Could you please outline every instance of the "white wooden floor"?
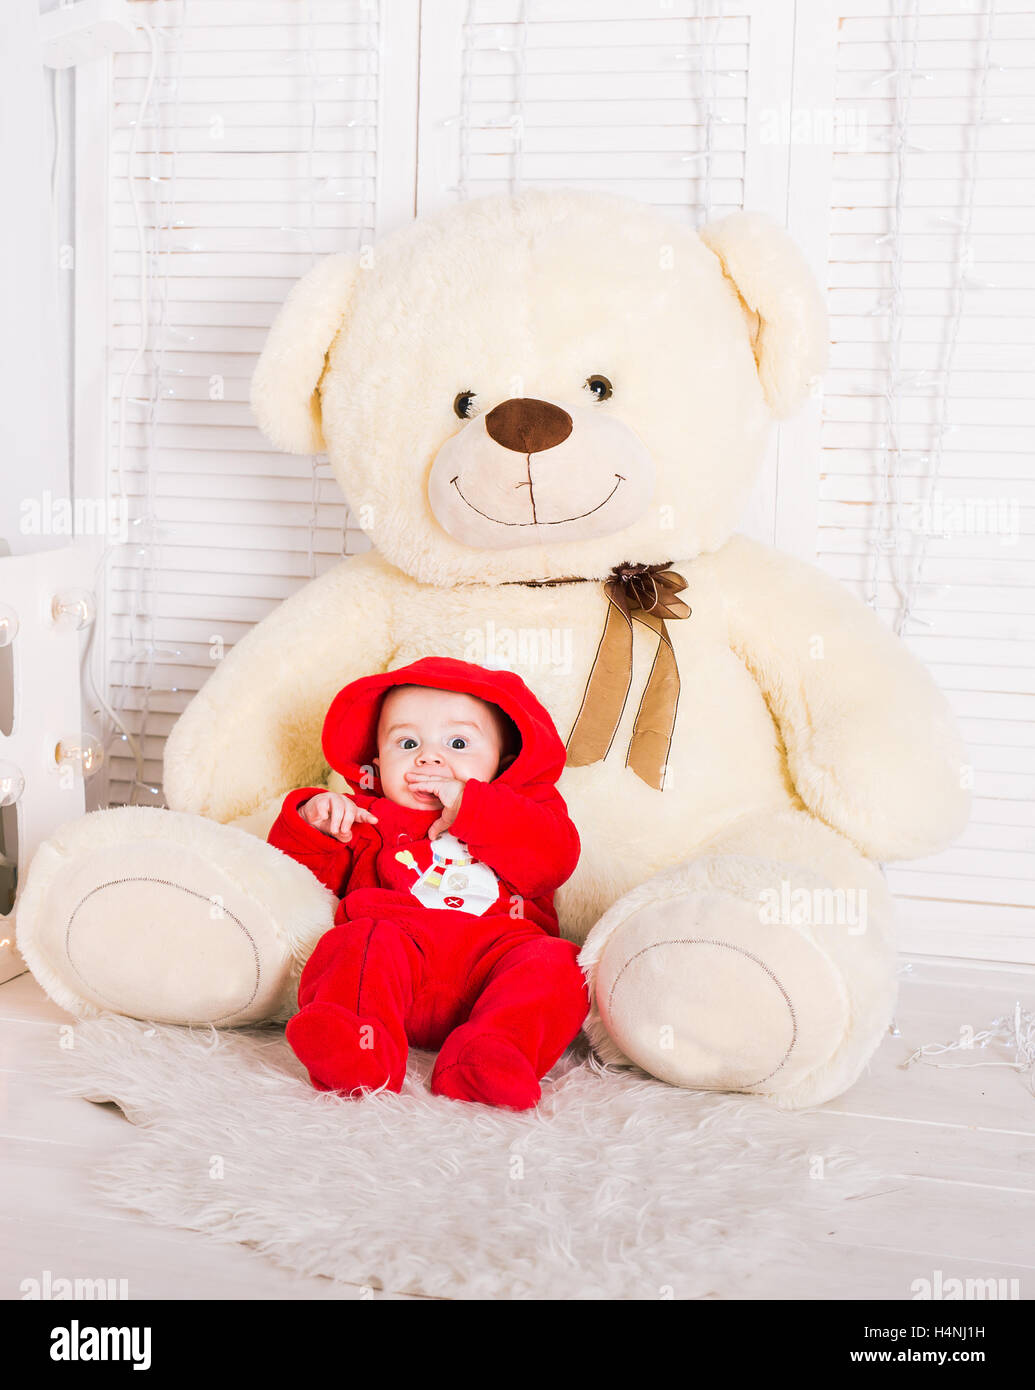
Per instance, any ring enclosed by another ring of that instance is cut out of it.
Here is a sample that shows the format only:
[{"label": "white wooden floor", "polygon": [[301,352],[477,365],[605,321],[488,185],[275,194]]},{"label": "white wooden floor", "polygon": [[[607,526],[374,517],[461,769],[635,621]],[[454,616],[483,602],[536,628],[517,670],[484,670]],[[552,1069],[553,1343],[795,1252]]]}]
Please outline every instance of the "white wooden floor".
[{"label": "white wooden floor", "polygon": [[[909,1299],[913,1280],[932,1277],[1019,1280],[1021,1299],[1035,1297],[1035,1100],[1024,1077],[1007,1068],[982,1068],[963,1073],[919,1065],[903,1071],[899,1064],[920,1044],[956,1038],[968,1024],[976,1033],[1018,1001],[1035,1011],[1035,967],[1002,967],[924,958],[906,962],[897,1021],[901,1036],[888,1036],[861,1082],[822,1110],[831,1145],[865,1143],[891,1178],[873,1193],[845,1204],[823,1240],[791,1262],[778,1250],[751,1275],[751,1297]],[[89,1165],[134,1134],[116,1108],[61,1098],[29,1076],[19,1046],[35,1031],[69,1019],[26,973],[0,987],[0,1138],[4,1151],[0,1204],[0,1299],[19,1299],[21,1280],[43,1276],[127,1279],[134,1299],[356,1299],[360,1290],[321,1279],[296,1277],[250,1249],[220,1245],[197,1233],[172,1231],[106,1208],[87,1189]],[[979,1061],[987,1052],[950,1054],[939,1061]]]}]

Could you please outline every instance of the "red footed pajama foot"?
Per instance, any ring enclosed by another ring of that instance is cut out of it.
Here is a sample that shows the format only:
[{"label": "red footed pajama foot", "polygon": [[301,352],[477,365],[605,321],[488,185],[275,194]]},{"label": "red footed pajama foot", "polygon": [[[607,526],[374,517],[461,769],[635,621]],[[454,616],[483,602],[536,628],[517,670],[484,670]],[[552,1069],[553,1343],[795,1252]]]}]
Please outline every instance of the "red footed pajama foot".
[{"label": "red footed pajama foot", "polygon": [[461,1036],[464,1030],[460,1029],[447,1039],[438,1057],[432,1075],[430,1088],[433,1093],[451,1098],[519,1110],[533,1108],[541,1098],[541,1088],[531,1063],[515,1045],[500,1035],[474,1033]]},{"label": "red footed pajama foot", "polygon": [[363,1019],[342,1006],[326,1001],[309,1004],[288,1021],[285,1032],[289,1045],[308,1071],[315,1089],[352,1095],[363,1089],[376,1090],[383,1087],[396,1092],[401,1090],[406,1071],[406,1058],[387,1033],[383,1025],[372,1019]]}]

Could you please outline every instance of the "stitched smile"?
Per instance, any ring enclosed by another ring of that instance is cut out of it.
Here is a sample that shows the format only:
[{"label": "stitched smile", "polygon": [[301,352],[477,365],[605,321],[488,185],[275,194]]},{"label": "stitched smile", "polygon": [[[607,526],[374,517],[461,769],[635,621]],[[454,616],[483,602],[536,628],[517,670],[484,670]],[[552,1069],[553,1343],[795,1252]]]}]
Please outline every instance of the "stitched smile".
[{"label": "stitched smile", "polygon": [[504,521],[484,512],[469,501],[464,495],[458,483],[458,474],[449,481],[455,487],[460,497],[470,509],[499,525],[519,527],[557,525],[586,517],[603,507],[613,496],[625,478],[617,473],[613,475],[617,481],[605,498],[593,507],[582,513],[552,521],[540,521],[535,518],[534,503],[533,499],[533,520],[528,522]]}]

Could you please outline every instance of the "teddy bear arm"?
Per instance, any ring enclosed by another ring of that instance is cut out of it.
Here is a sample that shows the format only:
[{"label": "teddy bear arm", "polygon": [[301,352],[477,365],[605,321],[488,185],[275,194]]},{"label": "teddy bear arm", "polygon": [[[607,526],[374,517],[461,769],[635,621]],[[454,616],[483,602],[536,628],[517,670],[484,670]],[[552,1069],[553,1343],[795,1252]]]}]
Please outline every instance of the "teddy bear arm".
[{"label": "teddy bear arm", "polygon": [[966,754],[948,704],[925,668],[869,607],[816,567],[737,536],[719,554],[717,568],[726,601],[730,643],[759,684],[783,738],[789,772],[800,797],[813,813],[852,840],[869,857],[881,860],[905,859],[939,851],[961,831],[969,813],[969,794],[965,788]]},{"label": "teddy bear arm", "polygon": [[207,816],[223,823],[240,820],[293,787],[321,785],[327,770],[321,747],[322,724],[333,695],[349,681],[389,666],[395,645],[392,629],[395,587],[387,568],[360,556],[345,561],[291,595],[235,645],[188,706],[167,738],[164,759],[164,789],[169,808]]}]

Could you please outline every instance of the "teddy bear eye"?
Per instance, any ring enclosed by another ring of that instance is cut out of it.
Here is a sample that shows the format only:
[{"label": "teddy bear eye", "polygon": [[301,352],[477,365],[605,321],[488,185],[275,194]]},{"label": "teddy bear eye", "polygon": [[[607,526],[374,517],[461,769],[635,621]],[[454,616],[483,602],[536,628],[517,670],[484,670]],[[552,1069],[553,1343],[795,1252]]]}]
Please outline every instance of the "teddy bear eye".
[{"label": "teddy bear eye", "polygon": [[601,375],[594,375],[586,380],[585,385],[599,402],[611,397],[613,393],[613,387],[609,379]]},{"label": "teddy bear eye", "polygon": [[469,391],[465,391],[458,394],[454,399],[453,408],[456,415],[460,418],[470,418],[472,405],[475,399],[475,393]]}]

